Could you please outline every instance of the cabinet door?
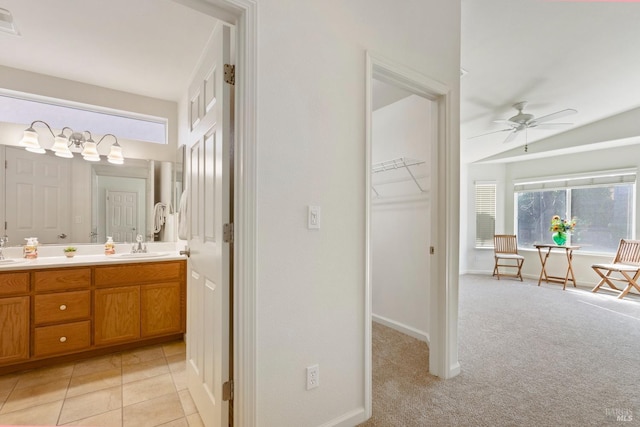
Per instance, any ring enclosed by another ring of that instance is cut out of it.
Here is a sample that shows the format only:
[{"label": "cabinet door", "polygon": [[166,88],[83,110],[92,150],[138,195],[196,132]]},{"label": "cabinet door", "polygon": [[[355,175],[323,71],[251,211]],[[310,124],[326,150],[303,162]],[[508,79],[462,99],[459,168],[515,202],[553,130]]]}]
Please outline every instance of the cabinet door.
[{"label": "cabinet door", "polygon": [[95,345],[103,345],[112,344],[136,340],[140,337],[140,290],[139,286],[122,287],[99,289],[95,289]]},{"label": "cabinet door", "polygon": [[0,365],[4,364],[28,359],[29,355],[29,296],[5,298],[0,299]]},{"label": "cabinet door", "polygon": [[172,282],[168,283],[141,285],[141,331],[143,337],[183,332],[182,319],[182,299],[181,286],[180,282]]}]

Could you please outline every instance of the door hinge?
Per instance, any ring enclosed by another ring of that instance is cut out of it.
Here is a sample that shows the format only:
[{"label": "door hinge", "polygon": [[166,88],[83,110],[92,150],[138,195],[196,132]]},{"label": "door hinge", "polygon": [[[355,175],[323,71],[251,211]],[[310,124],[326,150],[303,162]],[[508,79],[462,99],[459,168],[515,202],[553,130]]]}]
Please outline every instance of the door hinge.
[{"label": "door hinge", "polygon": [[222,391],[222,395],[223,401],[228,401],[233,400],[234,396],[234,384],[233,380],[230,380],[224,383],[223,382]]},{"label": "door hinge", "polygon": [[434,246],[430,246],[430,253],[431,255],[435,254],[435,250]]},{"label": "door hinge", "polygon": [[227,83],[231,85],[235,85],[235,65],[229,64],[224,64],[224,79],[225,83]]},{"label": "door hinge", "polygon": [[225,223],[223,227],[223,242],[228,243],[233,243],[234,239],[234,223]]},{"label": "door hinge", "polygon": [[8,162],[9,161],[5,160],[5,169],[8,169]]}]

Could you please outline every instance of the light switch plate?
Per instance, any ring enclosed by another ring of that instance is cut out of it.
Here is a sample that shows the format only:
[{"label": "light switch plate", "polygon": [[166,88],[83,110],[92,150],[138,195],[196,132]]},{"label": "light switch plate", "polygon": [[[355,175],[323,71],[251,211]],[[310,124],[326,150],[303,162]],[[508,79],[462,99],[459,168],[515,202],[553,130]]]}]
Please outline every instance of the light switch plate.
[{"label": "light switch plate", "polygon": [[320,229],[321,217],[321,210],[320,206],[311,206],[311,204],[308,208],[308,229]]}]

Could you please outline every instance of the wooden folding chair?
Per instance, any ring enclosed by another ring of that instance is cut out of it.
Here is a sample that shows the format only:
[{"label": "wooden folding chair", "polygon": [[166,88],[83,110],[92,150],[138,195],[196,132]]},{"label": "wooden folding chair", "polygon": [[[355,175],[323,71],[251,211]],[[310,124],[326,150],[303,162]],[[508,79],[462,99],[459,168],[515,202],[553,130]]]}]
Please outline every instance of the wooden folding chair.
[{"label": "wooden folding chair", "polygon": [[[524,257],[518,254],[517,245],[517,239],[516,235],[494,235],[494,254],[495,264],[493,272],[493,276],[497,276],[499,280],[501,276],[516,277],[522,281],[521,269],[524,262]],[[500,267],[514,269],[516,269],[516,273],[509,274],[505,273],[500,273]]]},{"label": "wooden folding chair", "polygon": [[[618,299],[622,299],[634,288],[640,292],[640,287],[637,282],[640,275],[640,240],[631,240],[621,239],[613,262],[609,264],[595,264],[591,266],[594,270],[601,278],[600,282],[591,290],[596,293],[605,283],[610,287],[612,291],[619,293]],[[615,286],[614,282],[621,282],[626,284],[625,288],[621,290]]]}]

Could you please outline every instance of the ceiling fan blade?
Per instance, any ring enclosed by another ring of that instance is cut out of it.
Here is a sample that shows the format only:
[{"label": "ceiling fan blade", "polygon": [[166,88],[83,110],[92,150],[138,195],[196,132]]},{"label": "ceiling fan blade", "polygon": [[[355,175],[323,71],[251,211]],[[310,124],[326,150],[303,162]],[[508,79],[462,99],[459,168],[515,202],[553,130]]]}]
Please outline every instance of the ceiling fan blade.
[{"label": "ceiling fan blade", "polygon": [[502,119],[498,120],[494,120],[493,122],[498,124],[502,124],[510,126],[513,128],[515,128],[519,126],[519,123],[514,122],[507,119]]},{"label": "ceiling fan blade", "polygon": [[573,123],[547,123],[537,124],[535,123],[529,126],[530,128],[545,129],[561,129],[566,127],[567,126],[573,125]]},{"label": "ceiling fan blade", "polygon": [[509,131],[513,131],[513,129],[503,129],[495,131],[473,136],[466,139],[472,139],[488,135],[498,133]]},{"label": "ceiling fan blade", "polygon": [[519,131],[513,130],[507,137],[503,142],[504,143],[508,143],[514,140],[516,137]]},{"label": "ceiling fan blade", "polygon": [[536,118],[531,122],[533,123],[537,123],[537,124],[545,122],[563,117],[573,114],[577,113],[577,110],[573,109],[566,109],[560,111],[543,116]]}]

